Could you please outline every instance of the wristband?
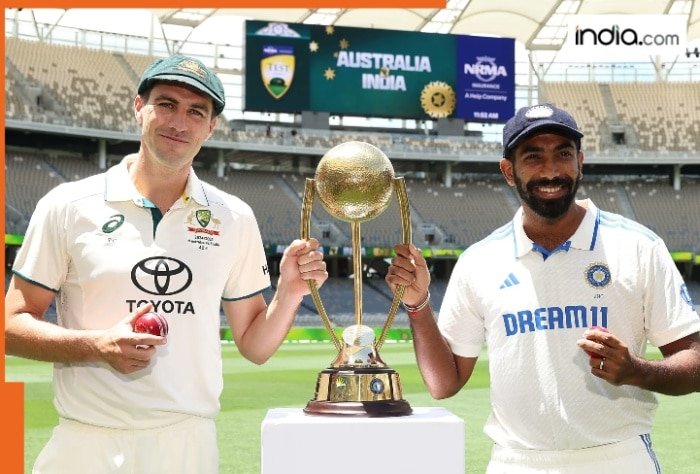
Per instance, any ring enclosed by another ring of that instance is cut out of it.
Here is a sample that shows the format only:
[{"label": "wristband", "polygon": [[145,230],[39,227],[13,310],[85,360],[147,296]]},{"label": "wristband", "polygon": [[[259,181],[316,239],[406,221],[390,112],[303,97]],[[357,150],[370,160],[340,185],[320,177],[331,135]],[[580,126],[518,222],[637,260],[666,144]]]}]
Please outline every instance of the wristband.
[{"label": "wristband", "polygon": [[409,306],[402,302],[403,305],[407,312],[410,317],[414,317],[423,309],[429,304],[430,298],[430,294],[429,289],[425,300],[416,306]]}]

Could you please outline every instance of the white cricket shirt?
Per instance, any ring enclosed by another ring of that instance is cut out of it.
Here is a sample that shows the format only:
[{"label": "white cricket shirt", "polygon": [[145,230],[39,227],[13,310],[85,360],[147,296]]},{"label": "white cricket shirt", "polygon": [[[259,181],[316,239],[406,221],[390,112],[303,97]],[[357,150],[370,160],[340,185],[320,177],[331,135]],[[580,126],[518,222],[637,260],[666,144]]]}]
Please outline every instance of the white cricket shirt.
[{"label": "white cricket shirt", "polygon": [[269,287],[270,282],[264,250],[256,220],[250,207],[239,199],[199,180],[191,169],[185,193],[163,217],[149,201],[138,194],[129,177],[126,159],[106,173],[55,187],[38,204],[12,270],[23,278],[57,292],[58,324],[71,329],[105,329],[111,327],[148,302],[169,321],[168,344],[159,346],[149,368],[127,375],[118,373],[105,363],[56,363],[54,370],[55,406],[60,416],[95,425],[119,428],[150,428],[171,424],[189,415],[213,417],[219,412],[219,397],[223,387],[220,333],[220,299],[239,299],[258,293]]},{"label": "white cricket shirt", "polygon": [[595,325],[604,326],[628,345],[633,355],[644,356],[647,339],[656,346],[662,346],[700,330],[700,321],[684,283],[663,241],[647,228],[624,217],[597,209],[591,201],[580,202],[588,211],[572,238],[550,254],[535,249],[523,229],[521,207],[512,221],[469,248],[461,255],[452,274],[439,315],[439,327],[455,354],[465,357],[478,357],[484,343],[488,349],[492,411],[483,431],[499,445],[519,449],[559,450],[584,448],[619,441],[650,432],[657,402],[652,392],[628,385],[616,387],[590,373],[588,357],[575,343],[587,328]]}]

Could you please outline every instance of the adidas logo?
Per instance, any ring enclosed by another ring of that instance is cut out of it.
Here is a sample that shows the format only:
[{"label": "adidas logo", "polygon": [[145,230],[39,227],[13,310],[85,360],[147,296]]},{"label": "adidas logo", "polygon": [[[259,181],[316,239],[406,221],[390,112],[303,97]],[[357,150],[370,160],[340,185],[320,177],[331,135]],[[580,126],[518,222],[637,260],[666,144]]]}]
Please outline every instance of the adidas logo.
[{"label": "adidas logo", "polygon": [[514,286],[519,284],[519,281],[513,273],[510,273],[507,278],[506,278],[502,284],[499,289],[503,289],[509,287]]}]

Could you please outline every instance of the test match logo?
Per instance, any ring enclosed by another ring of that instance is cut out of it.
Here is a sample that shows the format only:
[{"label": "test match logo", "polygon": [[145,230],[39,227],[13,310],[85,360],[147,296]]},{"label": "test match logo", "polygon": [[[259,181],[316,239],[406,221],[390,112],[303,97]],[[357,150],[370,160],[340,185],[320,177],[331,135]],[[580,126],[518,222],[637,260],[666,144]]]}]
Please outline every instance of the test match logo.
[{"label": "test match logo", "polygon": [[260,62],[262,81],[264,86],[270,95],[275,99],[279,99],[286,94],[291,86],[294,77],[295,67],[295,61],[294,50],[292,46],[283,46],[265,45],[262,49],[262,58]]},{"label": "test match logo", "polygon": [[600,263],[594,263],[588,267],[585,273],[586,279],[589,284],[595,288],[599,289],[605,287],[610,284],[611,280],[611,274],[609,269],[606,264]]}]

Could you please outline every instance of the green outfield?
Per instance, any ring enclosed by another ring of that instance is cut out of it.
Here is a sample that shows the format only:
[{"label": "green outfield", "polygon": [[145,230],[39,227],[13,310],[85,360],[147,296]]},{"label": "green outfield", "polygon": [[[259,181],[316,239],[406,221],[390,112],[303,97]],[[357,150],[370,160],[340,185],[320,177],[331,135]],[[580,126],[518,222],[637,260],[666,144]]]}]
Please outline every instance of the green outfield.
[{"label": "green outfield", "polygon": [[[303,407],[312,396],[318,372],[329,364],[335,354],[334,346],[324,343],[308,344],[286,343],[265,366],[256,366],[243,359],[232,344],[223,345],[225,386],[221,401],[222,409],[217,419],[222,473],[256,474],[260,468],[260,426],[268,409],[280,407]],[[406,399],[414,406],[443,406],[465,421],[466,454],[467,473],[483,473],[490,453],[490,442],[481,431],[488,412],[488,372],[486,358],[481,358],[468,385],[459,395],[447,400],[435,401],[427,394],[415,364],[412,346],[408,343],[386,344],[382,350],[382,358],[400,374]],[[698,415],[700,411],[700,393],[682,397],[661,396],[653,437],[655,448],[666,474],[689,474],[698,472],[700,461]],[[57,421],[57,416],[52,404],[51,365],[12,357],[6,357],[6,381],[25,381],[25,472],[30,472],[32,463]],[[650,352],[651,357],[657,357],[659,352]]]}]

